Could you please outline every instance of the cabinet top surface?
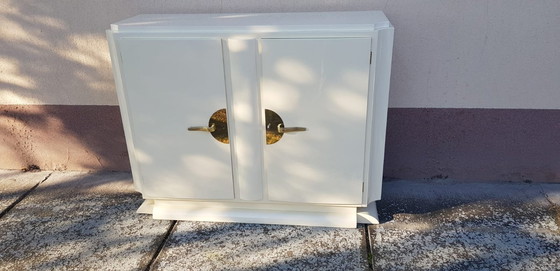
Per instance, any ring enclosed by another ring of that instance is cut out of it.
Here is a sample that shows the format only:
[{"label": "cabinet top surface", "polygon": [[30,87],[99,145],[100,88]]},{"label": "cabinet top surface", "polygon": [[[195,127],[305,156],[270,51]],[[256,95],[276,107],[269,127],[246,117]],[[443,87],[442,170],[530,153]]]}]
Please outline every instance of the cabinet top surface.
[{"label": "cabinet top surface", "polygon": [[185,32],[198,31],[267,32],[292,31],[337,30],[369,31],[392,26],[382,11],[347,11],[345,12],[308,12],[286,13],[241,13],[207,14],[143,14],[120,21],[111,25],[111,30],[117,32],[126,32],[177,31]]}]

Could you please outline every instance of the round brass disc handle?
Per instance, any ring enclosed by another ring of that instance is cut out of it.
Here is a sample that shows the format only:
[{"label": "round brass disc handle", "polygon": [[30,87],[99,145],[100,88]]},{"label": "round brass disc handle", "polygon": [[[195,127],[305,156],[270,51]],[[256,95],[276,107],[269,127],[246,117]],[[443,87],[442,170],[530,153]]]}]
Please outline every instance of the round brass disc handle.
[{"label": "round brass disc handle", "polygon": [[307,128],[303,127],[284,127],[282,123],[279,123],[277,127],[278,133],[287,133],[298,132],[302,132],[307,130]]},{"label": "round brass disc handle", "polygon": [[280,140],[285,133],[302,132],[308,129],[304,127],[284,127],[284,122],[280,116],[275,112],[266,108],[265,110],[266,137],[266,144],[271,145],[269,144],[274,144]]},{"label": "round brass disc handle", "polygon": [[213,122],[212,125],[208,127],[206,126],[196,126],[188,127],[188,131],[195,131],[210,132],[214,132],[216,130],[215,125]]},{"label": "round brass disc handle", "polygon": [[209,132],[213,138],[220,142],[225,144],[229,144],[228,128],[227,123],[227,113],[225,108],[216,111],[212,115],[208,121],[208,126],[194,126],[188,127],[188,131],[194,131]]}]

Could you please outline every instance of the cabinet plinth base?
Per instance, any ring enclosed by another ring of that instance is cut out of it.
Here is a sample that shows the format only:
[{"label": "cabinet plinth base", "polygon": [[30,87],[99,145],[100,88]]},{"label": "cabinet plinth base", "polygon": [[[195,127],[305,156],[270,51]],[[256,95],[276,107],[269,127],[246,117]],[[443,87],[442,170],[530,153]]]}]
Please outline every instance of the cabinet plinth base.
[{"label": "cabinet plinth base", "polygon": [[377,210],[375,202],[370,202],[367,207],[359,208],[357,208],[357,221],[358,223],[367,224],[379,224],[379,219]]},{"label": "cabinet plinth base", "polygon": [[304,226],[317,226],[351,228],[355,228],[358,223],[366,223],[370,224],[377,221],[377,213],[375,209],[375,203],[372,203],[368,209],[375,210],[375,212],[366,214],[363,212],[357,216],[357,207],[333,206],[300,205],[292,204],[265,204],[230,202],[210,202],[188,201],[164,200],[145,200],[138,210],[137,213],[152,214],[154,219],[198,221],[225,222],[272,224],[301,225]]}]

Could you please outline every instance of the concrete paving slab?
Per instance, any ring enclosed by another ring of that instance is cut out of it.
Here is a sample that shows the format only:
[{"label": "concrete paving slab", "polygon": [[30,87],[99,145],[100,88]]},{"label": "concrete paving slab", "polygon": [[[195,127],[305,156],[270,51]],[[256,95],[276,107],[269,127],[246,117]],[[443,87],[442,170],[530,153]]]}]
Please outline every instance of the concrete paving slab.
[{"label": "concrete paving slab", "polygon": [[228,223],[190,222],[179,222],[175,230],[170,237],[154,266],[154,270],[368,270],[363,229],[344,229],[312,227]]},{"label": "concrete paving slab", "polygon": [[543,188],[541,184],[533,183],[510,183],[506,182],[494,183],[470,182],[457,182],[450,180],[419,180],[411,181],[402,180],[384,182],[383,187],[382,200],[377,202],[378,210],[381,222],[392,220],[392,214],[401,213],[424,213],[475,202],[486,200],[496,200],[520,202],[535,202],[541,204],[546,204],[550,202],[543,193],[543,189],[560,189],[560,184],[548,184],[549,187]]},{"label": "concrete paving slab", "polygon": [[[438,184],[426,184],[427,188],[415,183],[420,195],[416,197],[412,191],[404,195],[393,188],[384,192],[384,209],[380,212],[393,220],[369,227],[374,270],[556,270],[560,264],[560,227],[555,217],[557,208],[546,200],[538,185],[522,184],[459,184],[455,187],[449,183],[445,183],[447,196],[436,199],[457,199],[453,201],[444,200],[439,203],[429,202],[431,211],[422,212],[423,207],[412,207],[412,211],[404,210],[400,213],[394,206],[405,209],[412,204],[405,202],[426,203],[425,190],[440,191]],[[480,194],[474,193],[481,190],[486,191]],[[397,185],[404,186],[406,181]]]},{"label": "concrete paving slab", "polygon": [[26,193],[46,178],[51,172],[44,171],[40,172],[23,172],[19,170],[0,170],[0,214],[3,214],[9,206],[10,206]]},{"label": "concrete paving slab", "polygon": [[0,220],[0,270],[135,270],[144,269],[150,261],[172,222],[152,220],[149,216],[135,214],[135,210],[142,202],[141,196],[133,191],[130,173],[105,173],[95,174],[64,172],[55,172]]},{"label": "concrete paving slab", "polygon": [[554,184],[548,183],[550,184],[540,184],[541,189],[544,194],[545,194],[547,199],[553,204],[557,206],[560,206],[560,184]]}]

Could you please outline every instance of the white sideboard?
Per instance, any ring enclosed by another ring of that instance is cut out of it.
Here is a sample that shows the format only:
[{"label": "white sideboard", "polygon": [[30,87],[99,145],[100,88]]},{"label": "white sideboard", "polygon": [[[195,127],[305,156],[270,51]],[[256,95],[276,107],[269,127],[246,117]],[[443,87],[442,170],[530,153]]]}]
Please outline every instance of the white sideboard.
[{"label": "white sideboard", "polygon": [[241,14],[192,14],[140,15],[112,24],[107,34],[135,187],[146,199],[138,212],[151,214],[157,219],[285,224],[342,227],[356,227],[357,223],[377,223],[375,203],[381,196],[383,163],[393,36],[393,27],[381,11],[348,12]]}]

